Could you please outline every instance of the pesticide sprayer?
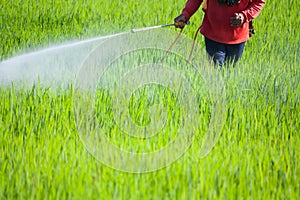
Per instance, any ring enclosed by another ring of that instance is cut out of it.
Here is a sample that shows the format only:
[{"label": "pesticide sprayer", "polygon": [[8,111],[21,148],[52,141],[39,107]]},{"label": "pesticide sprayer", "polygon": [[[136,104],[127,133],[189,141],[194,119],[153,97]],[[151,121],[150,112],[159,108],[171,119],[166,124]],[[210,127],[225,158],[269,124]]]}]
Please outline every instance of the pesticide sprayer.
[{"label": "pesticide sprayer", "polygon": [[[133,33],[155,29],[167,27],[173,27],[171,26],[177,27],[175,26],[179,26],[184,22],[178,22],[171,24],[167,24],[154,26],[141,28],[133,29],[129,32]],[[191,50],[189,55],[188,62],[190,62],[194,48],[195,43],[198,33],[200,29],[200,27],[199,27],[196,32],[194,38]],[[172,48],[177,41],[181,35],[183,30],[183,28],[181,28],[180,31],[177,36],[174,40],[170,46],[167,50],[166,53],[168,53]],[[189,20],[185,25],[189,25],[190,24]]]},{"label": "pesticide sprayer", "polygon": [[[160,25],[148,27],[142,28],[132,29],[131,32],[134,33],[144,31],[150,30],[154,29],[168,27],[181,25],[179,24],[184,22],[176,22],[178,23],[168,24]],[[184,25],[189,25],[189,22],[188,22]]]}]

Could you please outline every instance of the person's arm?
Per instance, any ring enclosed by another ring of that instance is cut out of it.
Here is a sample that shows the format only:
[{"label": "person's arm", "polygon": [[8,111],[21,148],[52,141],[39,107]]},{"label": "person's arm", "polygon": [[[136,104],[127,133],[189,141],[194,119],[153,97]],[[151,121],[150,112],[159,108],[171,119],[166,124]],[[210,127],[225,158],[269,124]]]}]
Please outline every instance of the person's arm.
[{"label": "person's arm", "polygon": [[247,8],[243,11],[239,13],[234,13],[230,20],[232,28],[233,27],[238,27],[242,25],[243,23],[252,21],[253,19],[257,17],[264,6],[265,5],[265,1],[263,0],[252,0],[252,1]]},{"label": "person's arm", "polygon": [[203,1],[204,0],[188,0],[186,3],[185,7],[182,11],[182,13],[185,17],[188,22],[191,16],[192,17],[193,14],[198,10],[200,6]]},{"label": "person's arm", "polygon": [[241,12],[244,16],[245,17],[244,22],[249,22],[251,21],[258,16],[260,12],[263,8],[265,4],[265,1],[263,0],[252,0],[252,1],[247,8],[247,9]]}]

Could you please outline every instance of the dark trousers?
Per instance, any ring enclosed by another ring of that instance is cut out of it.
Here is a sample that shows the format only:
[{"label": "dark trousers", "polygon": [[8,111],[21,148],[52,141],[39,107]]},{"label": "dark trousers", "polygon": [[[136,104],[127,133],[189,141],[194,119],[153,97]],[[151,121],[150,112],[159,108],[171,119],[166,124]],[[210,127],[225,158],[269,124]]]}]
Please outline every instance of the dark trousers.
[{"label": "dark trousers", "polygon": [[225,44],[217,42],[216,42],[205,37],[205,41],[206,49],[209,59],[212,59],[215,65],[223,66],[226,63],[231,64],[235,64],[239,59],[242,55],[244,49],[245,43],[245,42],[238,44]]}]

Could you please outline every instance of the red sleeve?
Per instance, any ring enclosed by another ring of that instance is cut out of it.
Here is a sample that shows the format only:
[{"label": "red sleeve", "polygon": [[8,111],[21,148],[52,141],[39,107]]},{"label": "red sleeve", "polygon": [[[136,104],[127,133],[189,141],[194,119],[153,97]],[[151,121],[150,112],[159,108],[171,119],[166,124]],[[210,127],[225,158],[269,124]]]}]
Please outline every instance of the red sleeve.
[{"label": "red sleeve", "polygon": [[200,6],[200,4],[204,1],[202,0],[188,0],[186,3],[185,7],[182,11],[182,13],[186,18],[187,22],[193,14],[197,11]]},{"label": "red sleeve", "polygon": [[248,22],[257,17],[264,6],[265,5],[265,1],[263,0],[253,0],[249,5],[246,10],[242,11],[242,12],[246,18],[246,22]]}]

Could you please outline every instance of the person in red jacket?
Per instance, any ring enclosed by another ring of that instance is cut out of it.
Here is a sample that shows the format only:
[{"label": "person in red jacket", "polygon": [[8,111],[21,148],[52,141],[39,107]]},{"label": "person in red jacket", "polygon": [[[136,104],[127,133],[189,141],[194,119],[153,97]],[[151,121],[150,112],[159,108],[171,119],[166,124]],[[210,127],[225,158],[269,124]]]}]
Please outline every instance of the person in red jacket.
[{"label": "person in red jacket", "polygon": [[182,29],[192,16],[199,8],[202,2],[203,4],[202,8],[205,13],[202,24],[200,28],[200,32],[205,38],[205,44],[208,57],[213,60],[215,64],[219,64],[221,66],[226,62],[231,62],[236,63],[242,55],[244,49],[245,43],[249,38],[249,24],[253,19],[257,17],[264,6],[265,2],[264,0],[188,0],[181,14],[174,19],[175,26]]}]

